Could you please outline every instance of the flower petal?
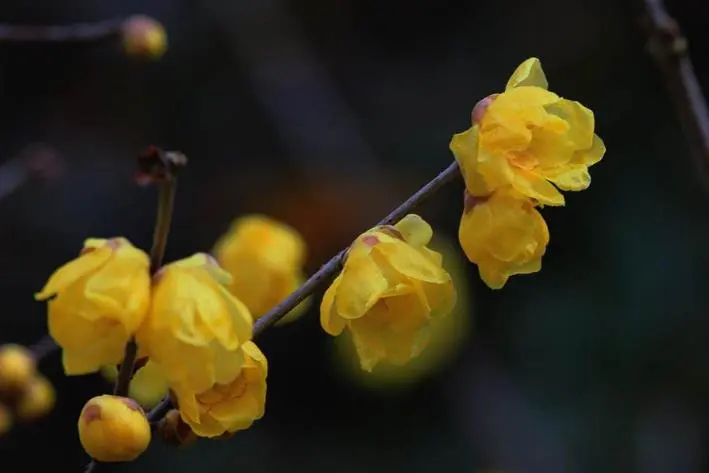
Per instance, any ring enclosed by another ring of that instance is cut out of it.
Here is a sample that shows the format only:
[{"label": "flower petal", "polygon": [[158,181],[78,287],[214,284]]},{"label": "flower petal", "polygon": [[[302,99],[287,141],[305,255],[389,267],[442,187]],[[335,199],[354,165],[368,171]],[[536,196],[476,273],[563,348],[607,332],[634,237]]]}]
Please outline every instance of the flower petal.
[{"label": "flower petal", "polygon": [[521,86],[534,86],[546,89],[548,88],[548,83],[544,72],[542,68],[540,60],[535,57],[533,57],[526,60],[516,68],[507,83],[506,90],[507,90]]},{"label": "flower petal", "polygon": [[405,241],[410,245],[414,247],[422,247],[428,244],[433,236],[433,231],[430,225],[418,215],[414,214],[408,214],[397,223],[394,226],[402,235]]},{"label": "flower petal", "polygon": [[340,335],[346,326],[346,321],[341,317],[340,317],[335,308],[334,301],[335,296],[342,278],[342,275],[338,275],[331,285],[326,291],[321,302],[320,311],[320,319],[322,327],[329,334],[335,336]]},{"label": "flower petal", "polygon": [[563,196],[552,184],[542,177],[530,172],[525,172],[521,169],[515,176],[513,183],[514,188],[525,196],[536,200],[541,204],[553,206],[561,206],[565,205],[565,200]]},{"label": "flower petal", "polygon": [[61,267],[52,274],[44,287],[40,292],[35,294],[35,300],[45,300],[62,290],[84,276],[95,271],[107,262],[112,257],[113,249],[108,246],[104,246],[84,254]]},{"label": "flower petal", "polygon": [[571,167],[561,168],[557,170],[545,170],[544,175],[560,189],[566,191],[579,191],[587,189],[592,181],[586,165],[577,165]]}]

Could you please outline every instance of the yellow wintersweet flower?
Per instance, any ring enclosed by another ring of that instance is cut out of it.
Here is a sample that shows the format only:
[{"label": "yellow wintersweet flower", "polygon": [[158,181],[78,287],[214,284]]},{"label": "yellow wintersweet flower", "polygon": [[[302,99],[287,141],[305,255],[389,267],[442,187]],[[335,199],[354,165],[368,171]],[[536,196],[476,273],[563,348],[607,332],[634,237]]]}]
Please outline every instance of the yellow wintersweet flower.
[{"label": "yellow wintersweet flower", "polygon": [[263,416],[265,410],[266,388],[266,381],[268,366],[267,360],[258,347],[252,342],[246,342],[241,347],[244,354],[244,362],[237,377],[226,383],[216,383],[208,389],[198,393],[180,386],[175,386],[174,391],[182,418],[199,437],[216,437],[246,429]]},{"label": "yellow wintersweet flower", "polygon": [[43,376],[39,375],[34,377],[25,391],[19,399],[16,408],[16,413],[19,418],[25,421],[30,421],[38,419],[48,414],[54,406],[56,401],[56,395],[54,387],[48,379]]},{"label": "yellow wintersweet flower", "polygon": [[[160,366],[154,362],[148,360],[147,363],[136,371],[131,380],[128,395],[131,398],[136,400],[144,409],[149,409],[157,405],[168,392],[169,388],[169,383]],[[101,368],[101,373],[108,381],[115,382],[119,371],[115,365],[106,365]]]},{"label": "yellow wintersweet flower", "polygon": [[462,216],[459,231],[460,244],[469,260],[477,265],[482,279],[492,289],[502,288],[511,275],[535,273],[541,269],[541,261],[549,241],[549,232],[545,221],[532,202],[509,188],[501,188],[488,197],[478,198],[466,193],[465,211]]},{"label": "yellow wintersweet flower", "polygon": [[[232,282],[227,286],[231,293],[247,306],[256,320],[265,314],[298,288],[304,280],[303,267],[306,249],[304,240],[298,232],[289,226],[262,215],[252,215],[235,220],[230,229],[216,244],[214,254],[221,266],[232,275]],[[292,320],[304,311],[306,305],[300,304],[287,316],[287,320]]]},{"label": "yellow wintersweet flower", "polygon": [[201,253],[164,266],[156,275],[149,314],[136,336],[139,347],[150,360],[158,364],[170,382],[183,384],[186,388],[196,392],[203,392],[214,384],[231,382],[239,372],[244,359],[240,346],[252,337],[253,320],[246,306],[228,292],[224,286],[229,283],[231,278],[210,255]]},{"label": "yellow wintersweet flower", "polygon": [[566,191],[579,191],[588,188],[591,179],[587,168],[598,162],[605,153],[605,144],[594,132],[594,113],[578,102],[564,99],[549,91],[545,75],[537,58],[530,58],[521,64],[512,75],[504,92],[492,95],[480,101],[473,110],[473,126],[466,131],[453,136],[450,146],[462,170],[468,191],[474,196],[485,196],[500,187],[511,185],[518,192],[544,205],[564,206],[564,198],[557,188]]},{"label": "yellow wintersweet flower", "polygon": [[375,228],[361,235],[351,247],[342,271],[325,293],[321,306],[321,325],[326,332],[334,336],[341,334],[346,327],[351,331],[362,368],[370,372],[381,359],[395,364],[404,364],[420,353],[428,342],[431,321],[450,312],[454,306],[456,294],[450,275],[442,268],[442,256],[427,247],[433,233],[430,226],[417,215],[408,215],[396,225]]},{"label": "yellow wintersweet flower", "polygon": [[48,322],[50,334],[63,350],[64,371],[69,375],[85,374],[96,371],[104,364],[118,364],[122,360],[125,344],[144,320],[150,304],[150,288],[149,259],[147,254],[131,245],[125,238],[106,239],[87,239],[79,257],[64,265],[53,273],[43,289],[34,296],[38,300],[50,299],[48,303]]}]

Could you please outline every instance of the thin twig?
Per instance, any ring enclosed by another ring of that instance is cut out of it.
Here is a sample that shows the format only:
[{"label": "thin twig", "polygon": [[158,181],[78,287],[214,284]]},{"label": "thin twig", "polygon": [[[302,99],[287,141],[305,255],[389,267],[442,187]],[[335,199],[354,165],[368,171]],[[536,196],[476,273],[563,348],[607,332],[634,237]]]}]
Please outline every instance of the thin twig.
[{"label": "thin twig", "polygon": [[[285,316],[302,301],[335,275],[341,268],[344,257],[349,247],[344,249],[326,263],[301,286],[282,302],[256,321],[253,330],[254,339],[267,328]],[[387,225],[396,223],[436,192],[459,176],[458,166],[456,162],[450,165],[431,181],[425,185],[378,223],[377,225]],[[167,396],[154,408],[148,413],[149,422],[157,422],[170,408],[170,400]]]},{"label": "thin twig", "polygon": [[123,23],[123,19],[111,19],[92,23],[80,23],[64,25],[46,26],[26,25],[4,24],[0,24],[0,42],[82,42],[93,41],[110,37],[121,33],[121,28]]},{"label": "thin twig", "polygon": [[46,335],[33,344],[28,347],[28,349],[32,354],[35,360],[39,361],[45,357],[55,352],[59,347],[52,337],[48,335]]},{"label": "thin twig", "polygon": [[642,0],[644,12],[644,21],[648,34],[648,49],[662,73],[673,100],[701,180],[709,189],[709,112],[707,104],[688,52],[687,42],[677,21],[669,15],[662,0]]},{"label": "thin twig", "polygon": [[[155,274],[161,267],[170,231],[177,185],[177,179],[174,166],[183,167],[186,163],[186,159],[183,155],[173,152],[166,153],[156,148],[151,148],[139,158],[139,172],[146,175],[159,185],[159,193],[153,241],[150,256],[150,268],[151,274]],[[134,373],[137,351],[136,342],[132,337],[126,345],[123,360],[114,387],[113,394],[119,396],[127,396],[131,379]],[[103,463],[92,460],[85,469],[85,473],[94,472]],[[144,167],[149,169],[145,173]]]}]

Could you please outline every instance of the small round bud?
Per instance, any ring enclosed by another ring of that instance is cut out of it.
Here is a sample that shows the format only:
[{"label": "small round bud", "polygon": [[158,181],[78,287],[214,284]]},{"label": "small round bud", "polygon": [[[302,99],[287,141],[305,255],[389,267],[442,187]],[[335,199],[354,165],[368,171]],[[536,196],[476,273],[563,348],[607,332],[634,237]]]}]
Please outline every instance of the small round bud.
[{"label": "small round bud", "polygon": [[124,47],[128,55],[138,57],[156,59],[163,55],[167,47],[167,37],[164,27],[157,21],[147,16],[141,15],[136,15],[127,19],[122,26],[122,34]]},{"label": "small round bud", "polygon": [[16,413],[18,418],[25,421],[30,421],[38,419],[48,414],[54,406],[56,397],[54,388],[48,379],[42,376],[37,376],[32,380],[27,388],[20,397],[16,406]]},{"label": "small round bud", "polygon": [[103,462],[123,462],[135,460],[149,445],[151,438],[150,426],[143,410],[136,401],[129,398],[111,395],[102,395],[93,398],[86,403],[79,417],[78,426],[80,440],[84,449],[91,458]]},{"label": "small round bud", "polygon": [[10,344],[0,347],[0,392],[4,395],[13,397],[25,390],[35,375],[36,371],[36,363],[30,351],[19,345]]},{"label": "small round bud", "polygon": [[13,423],[12,414],[9,408],[3,404],[0,404],[0,437],[9,432],[11,428]]},{"label": "small round bud", "polygon": [[171,409],[158,424],[158,431],[165,442],[170,445],[179,446],[187,446],[192,444],[196,441],[198,437],[186,423],[182,419],[177,409]]},{"label": "small round bud", "polygon": [[471,119],[473,124],[478,124],[482,119],[486,112],[488,108],[492,103],[500,94],[496,93],[488,96],[484,98],[477,102],[471,114]]}]

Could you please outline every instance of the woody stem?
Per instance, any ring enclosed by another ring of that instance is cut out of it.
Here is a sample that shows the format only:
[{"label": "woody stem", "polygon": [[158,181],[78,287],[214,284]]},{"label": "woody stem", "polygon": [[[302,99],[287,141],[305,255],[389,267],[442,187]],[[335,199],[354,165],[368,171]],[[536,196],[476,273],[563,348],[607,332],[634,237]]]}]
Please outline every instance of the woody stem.
[{"label": "woody stem", "polygon": [[78,23],[65,25],[47,26],[0,24],[0,42],[82,42],[98,40],[120,34],[123,19],[112,19],[93,23]]},{"label": "woody stem", "polygon": [[[348,248],[345,248],[327,262],[301,286],[287,298],[255,322],[253,333],[254,339],[258,336],[267,328],[285,316],[302,301],[330,279],[340,270]],[[452,181],[459,175],[459,168],[457,163],[453,162],[438,175],[396,208],[377,224],[380,225],[388,225],[396,223],[436,192]],[[155,422],[165,415],[170,407],[170,399],[166,396],[148,415],[149,422]]]}]

